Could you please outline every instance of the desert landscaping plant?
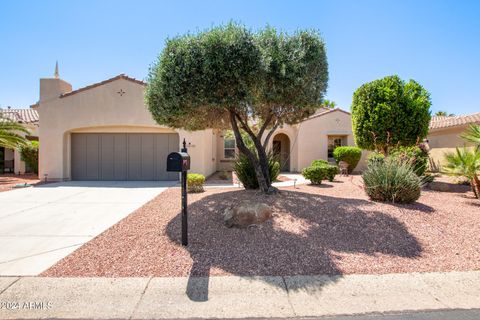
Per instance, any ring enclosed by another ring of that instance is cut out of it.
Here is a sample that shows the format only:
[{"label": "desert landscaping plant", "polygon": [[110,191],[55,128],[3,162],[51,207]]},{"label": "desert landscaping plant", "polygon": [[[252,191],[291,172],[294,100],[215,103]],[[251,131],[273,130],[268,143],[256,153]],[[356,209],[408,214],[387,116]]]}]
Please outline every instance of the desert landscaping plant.
[{"label": "desert landscaping plant", "polygon": [[477,147],[478,149],[480,146],[480,125],[470,125],[469,129],[462,134],[461,137],[467,141],[474,143]]},{"label": "desert landscaping plant", "polygon": [[[258,189],[259,186],[256,173],[254,168],[251,162],[248,157],[242,154],[239,154],[236,159],[234,163],[233,169],[235,172],[237,177],[244,187],[246,189]],[[275,181],[280,173],[280,164],[277,157],[271,152],[267,152],[267,156],[269,177],[271,181]]]},{"label": "desert landscaping plant", "polygon": [[205,188],[203,188],[205,180],[205,176],[201,174],[193,173],[188,173],[187,176],[187,191],[190,193],[194,193],[203,192]]},{"label": "desert landscaping plant", "polygon": [[427,168],[429,159],[428,152],[421,148],[422,147],[416,146],[405,147],[399,146],[401,147],[396,147],[391,150],[390,155],[398,158],[403,161],[407,161],[411,163],[414,171],[418,176],[423,176]]},{"label": "desert landscaping plant", "polygon": [[352,124],[356,145],[362,149],[375,150],[387,155],[392,147],[399,146],[412,146],[423,140],[428,132],[430,117],[430,95],[422,86],[413,80],[406,82],[402,80],[397,76],[390,76],[362,85],[354,94],[352,105]]},{"label": "desert landscaping plant", "polygon": [[456,152],[452,153],[452,152],[446,154],[445,156],[447,163],[443,168],[449,175],[461,176],[465,177],[469,182],[476,198],[480,198],[480,179],[478,176],[480,173],[480,125],[472,125],[460,136],[467,141],[471,142],[475,145],[470,148],[464,147],[461,149],[456,147]]},{"label": "desert landscaping plant", "polygon": [[28,145],[28,141],[21,135],[18,133],[23,133],[28,134],[29,132],[24,126],[0,115],[0,146],[7,148],[16,149]]},{"label": "desert landscaping plant", "polygon": [[334,180],[335,175],[339,173],[339,170],[337,166],[331,165],[325,160],[314,160],[309,167],[307,167],[302,170],[302,174],[305,178],[310,180],[312,184],[321,184],[323,180],[329,180],[330,182]]},{"label": "desert landscaping plant", "polygon": [[[296,124],[314,113],[322,104],[328,81],[328,70],[325,45],[318,32],[299,30],[292,34],[287,34],[268,27],[255,33],[238,24],[230,23],[203,32],[187,34],[168,39],[162,52],[149,72],[145,97],[146,104],[157,123],[174,128],[183,128],[189,130],[199,130],[210,128],[231,129],[234,133],[238,150],[251,162],[257,177],[259,188],[266,193],[274,193],[275,189],[271,185],[266,148],[274,131],[283,124]],[[242,129],[254,143],[255,151],[250,150],[245,144],[241,134]]]},{"label": "desert landscaping plant", "polygon": [[333,154],[337,164],[341,161],[344,161],[348,163],[348,171],[349,173],[353,172],[353,171],[357,165],[362,155],[362,151],[360,148],[351,146],[341,146],[334,149]]},{"label": "desert landscaping plant", "polygon": [[471,149],[463,148],[456,148],[456,152],[447,153],[445,156],[447,163],[443,167],[444,171],[450,175],[461,176],[466,177],[469,181],[473,192],[476,198],[480,198],[480,179],[478,176],[480,173],[480,148]]},{"label": "desert landscaping plant", "polygon": [[378,162],[383,162],[385,158],[385,156],[384,154],[377,151],[374,151],[370,153],[367,158],[367,164],[372,164]]},{"label": "desert landscaping plant", "polygon": [[28,167],[32,169],[34,173],[38,173],[38,157],[39,145],[38,141],[32,141],[26,145],[21,147],[20,150],[21,160],[25,162]]},{"label": "desert landscaping plant", "polygon": [[415,173],[412,164],[407,161],[403,161],[395,157],[388,157],[381,161],[370,162],[367,168],[362,175],[364,183],[364,187],[367,194],[372,200],[377,201],[400,203],[411,203],[415,201],[420,197],[422,182],[421,178]]}]

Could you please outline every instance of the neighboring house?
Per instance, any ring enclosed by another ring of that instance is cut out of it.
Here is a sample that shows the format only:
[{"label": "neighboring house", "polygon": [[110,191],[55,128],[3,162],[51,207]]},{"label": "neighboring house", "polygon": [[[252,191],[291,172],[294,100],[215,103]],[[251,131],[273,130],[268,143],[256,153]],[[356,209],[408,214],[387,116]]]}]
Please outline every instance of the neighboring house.
[{"label": "neighboring house", "polygon": [[[37,111],[33,109],[12,109],[11,107],[7,107],[7,109],[0,109],[0,114],[5,118],[20,123],[27,128],[31,133],[25,137],[29,140],[38,140],[39,118]],[[26,166],[25,162],[21,160],[20,152],[17,150],[1,147],[0,148],[0,173],[18,173],[22,174],[32,172],[32,170]],[[25,136],[24,132],[20,132],[21,136]]]},{"label": "neighboring house", "polygon": [[430,167],[432,171],[436,171],[441,170],[441,166],[445,163],[445,153],[455,151],[455,148],[465,146],[469,147],[474,145],[467,142],[459,136],[472,124],[480,124],[480,113],[475,113],[470,115],[448,116],[434,116],[431,118],[428,136],[427,139],[430,150]]},{"label": "neighboring house", "polygon": [[[75,90],[65,81],[59,78],[57,72],[54,78],[40,79],[40,98],[38,103],[31,107],[39,113],[41,130],[40,135],[39,174],[42,178],[46,175],[51,180],[167,180],[178,179],[178,174],[166,172],[166,158],[169,152],[180,150],[183,139],[187,142],[188,151],[191,157],[191,172],[201,173],[207,176],[219,170],[230,170],[236,154],[235,141],[222,131],[213,129],[191,132],[183,130],[176,130],[156,124],[144,103],[144,95],[145,83],[122,74],[113,78]],[[313,116],[299,124],[278,129],[272,137],[269,147],[280,156],[283,171],[299,171],[315,159],[328,159],[336,145],[354,145],[349,112],[338,109],[321,109]]]}]

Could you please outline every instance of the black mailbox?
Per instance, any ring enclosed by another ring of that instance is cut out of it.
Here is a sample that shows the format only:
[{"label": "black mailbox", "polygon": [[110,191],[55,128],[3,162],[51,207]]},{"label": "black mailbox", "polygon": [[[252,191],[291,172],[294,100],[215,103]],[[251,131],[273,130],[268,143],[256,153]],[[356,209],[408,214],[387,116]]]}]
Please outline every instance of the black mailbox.
[{"label": "black mailbox", "polygon": [[167,160],[167,171],[173,172],[177,172],[188,171],[190,168],[190,157],[187,153],[183,152],[173,152],[168,155]]}]

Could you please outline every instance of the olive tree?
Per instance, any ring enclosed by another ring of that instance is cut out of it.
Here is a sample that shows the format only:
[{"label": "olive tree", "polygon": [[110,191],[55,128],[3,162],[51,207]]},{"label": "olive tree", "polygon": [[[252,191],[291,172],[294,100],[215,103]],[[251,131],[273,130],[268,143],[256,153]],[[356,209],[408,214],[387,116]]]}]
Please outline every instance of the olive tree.
[{"label": "olive tree", "polygon": [[430,119],[430,109],[431,103],[429,93],[419,84],[413,80],[405,82],[396,75],[387,77],[364,84],[354,93],[352,105],[352,125],[356,143],[358,147],[369,150],[376,150],[386,155],[393,146],[411,146],[416,144],[427,136]]},{"label": "olive tree", "polygon": [[[328,69],[324,42],[316,31],[298,31],[291,35],[279,32],[272,28],[267,28],[255,33],[238,24],[231,23],[202,32],[180,36],[167,40],[166,46],[151,69],[147,80],[146,103],[155,120],[160,124],[188,130],[201,130],[209,128],[232,129],[239,151],[247,157],[255,169],[260,189],[267,193],[273,192],[269,175],[266,147],[274,131],[281,125],[297,123],[314,113],[321,106],[327,86]],[[246,143],[246,137],[253,142],[253,148],[249,148]]]}]

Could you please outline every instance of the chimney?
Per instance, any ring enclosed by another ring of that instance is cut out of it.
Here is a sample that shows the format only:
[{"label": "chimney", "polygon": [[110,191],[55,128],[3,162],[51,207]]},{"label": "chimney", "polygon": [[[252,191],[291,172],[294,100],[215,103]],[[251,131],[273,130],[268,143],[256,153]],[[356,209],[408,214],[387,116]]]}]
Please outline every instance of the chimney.
[{"label": "chimney", "polygon": [[54,78],[44,78],[40,79],[40,102],[59,97],[61,94],[72,91],[72,86],[67,82],[61,79],[60,80],[58,69],[58,60],[55,66]]}]

